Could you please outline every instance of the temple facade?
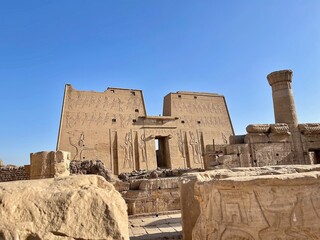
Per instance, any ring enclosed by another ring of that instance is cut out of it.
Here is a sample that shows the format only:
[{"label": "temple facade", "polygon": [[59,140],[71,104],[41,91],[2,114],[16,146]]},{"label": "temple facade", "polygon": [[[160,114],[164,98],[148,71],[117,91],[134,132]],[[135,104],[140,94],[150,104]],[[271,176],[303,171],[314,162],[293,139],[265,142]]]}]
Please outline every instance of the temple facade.
[{"label": "temple facade", "polygon": [[145,105],[142,91],[129,89],[109,88],[104,92],[82,91],[75,90],[71,85],[67,84],[65,89],[57,147],[57,151],[66,151],[71,153],[71,160],[102,160],[107,168],[117,175],[123,172],[131,172],[135,170],[152,170],[158,168],[207,168],[207,163],[214,161],[216,149],[225,146],[234,133],[226,102],[224,96],[217,94],[189,92],[181,92],[171,93],[164,97],[163,116],[148,116]]}]

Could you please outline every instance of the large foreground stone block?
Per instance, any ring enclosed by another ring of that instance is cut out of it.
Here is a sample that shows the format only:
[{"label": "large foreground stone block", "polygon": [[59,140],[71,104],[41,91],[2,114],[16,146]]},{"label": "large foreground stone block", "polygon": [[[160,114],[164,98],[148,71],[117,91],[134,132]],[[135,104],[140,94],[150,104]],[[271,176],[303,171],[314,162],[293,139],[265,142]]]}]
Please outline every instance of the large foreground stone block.
[{"label": "large foreground stone block", "polygon": [[320,166],[280,166],[257,168],[241,168],[229,170],[218,170],[201,173],[192,173],[184,175],[181,179],[181,195],[183,230],[185,240],[223,239],[264,240],[283,239],[287,240],[302,239],[320,239]]},{"label": "large foreground stone block", "polygon": [[84,240],[91,239],[114,239],[125,240],[129,239],[128,234],[128,225],[127,208],[125,203],[120,194],[116,191],[112,185],[99,176],[88,175],[61,178],[23,181],[19,181],[8,183],[0,183],[0,239],[10,240],[15,239],[31,239],[35,240],[42,239],[48,240],[63,239],[80,239]]}]

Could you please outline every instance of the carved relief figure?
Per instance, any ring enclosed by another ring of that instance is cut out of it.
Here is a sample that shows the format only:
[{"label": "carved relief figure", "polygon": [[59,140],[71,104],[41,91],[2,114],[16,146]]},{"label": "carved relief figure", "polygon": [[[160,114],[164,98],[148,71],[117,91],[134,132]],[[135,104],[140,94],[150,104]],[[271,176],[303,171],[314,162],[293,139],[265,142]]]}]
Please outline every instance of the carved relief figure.
[{"label": "carved relief figure", "polygon": [[228,144],[227,138],[224,134],[223,132],[222,135],[222,139],[224,144]]},{"label": "carved relief figure", "polygon": [[124,149],[124,157],[123,168],[127,168],[125,167],[128,166],[128,168],[132,168],[133,158],[133,146],[131,138],[131,133],[130,132],[126,133],[124,144],[120,146]]},{"label": "carved relief figure", "polygon": [[202,157],[201,145],[197,139],[195,138],[194,133],[190,131],[189,133],[190,135],[190,144],[192,148],[193,157],[194,163],[198,164],[201,163]]},{"label": "carved relief figure", "polygon": [[66,127],[68,128],[72,128],[74,126],[75,122],[74,117],[71,115],[67,115],[66,117],[67,121],[66,122]]},{"label": "carved relief figure", "polygon": [[146,162],[147,157],[146,152],[146,141],[145,134],[141,134],[141,140],[139,144],[139,148],[141,149],[142,157],[142,162]]},{"label": "carved relief figure", "polygon": [[88,150],[94,150],[91,148],[89,148],[85,146],[85,137],[83,131],[80,135],[78,140],[77,143],[73,143],[71,137],[69,137],[69,141],[70,145],[71,145],[76,149],[76,153],[74,157],[73,156],[73,160],[79,160],[83,159],[82,157],[83,151]]},{"label": "carved relief figure", "polygon": [[178,141],[178,145],[179,151],[181,155],[182,158],[186,158],[185,147],[184,141],[183,138],[181,131],[180,133],[177,133]]},{"label": "carved relief figure", "polygon": [[[282,189],[273,186],[270,190],[272,198],[272,201],[267,204],[263,201],[257,192],[255,192],[258,201],[262,203],[261,205],[263,213],[268,221],[269,227],[262,229],[259,233],[260,238],[268,240],[275,239],[314,239],[310,231],[306,230],[303,225],[302,204],[304,198],[303,193],[292,193],[286,194],[286,197],[283,196],[283,189]],[[293,225],[298,225],[298,228],[295,226]],[[298,222],[298,224],[293,223]]]},{"label": "carved relief figure", "polygon": [[122,106],[122,102],[120,98],[118,97],[116,98],[114,98],[111,104],[111,108],[117,111],[122,112],[123,112]]}]

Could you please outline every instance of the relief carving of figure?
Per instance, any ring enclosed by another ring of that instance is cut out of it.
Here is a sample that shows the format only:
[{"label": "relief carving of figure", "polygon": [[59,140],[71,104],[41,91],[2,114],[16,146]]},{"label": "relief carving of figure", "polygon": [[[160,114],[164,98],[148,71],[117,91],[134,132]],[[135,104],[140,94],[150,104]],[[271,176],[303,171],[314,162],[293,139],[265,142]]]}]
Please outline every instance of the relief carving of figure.
[{"label": "relief carving of figure", "polygon": [[[272,201],[268,204],[265,203],[261,205],[264,214],[269,223],[269,227],[262,229],[259,233],[260,238],[268,240],[275,239],[315,239],[312,233],[308,229],[303,226],[302,206],[304,198],[304,193],[297,193],[295,194],[291,193],[284,195],[281,189],[282,188],[272,187],[270,191],[272,195]],[[259,202],[263,202],[263,200],[257,197]],[[258,196],[260,194],[254,193]]]},{"label": "relief carving of figure", "polygon": [[139,146],[140,150],[141,148],[142,158],[142,162],[146,162],[147,157],[146,152],[146,141],[145,134],[142,134],[141,136],[141,140]]},{"label": "relief carving of figure", "polygon": [[73,116],[71,115],[67,115],[66,120],[67,118],[66,124],[66,126],[67,128],[71,128],[75,125],[75,121]]},{"label": "relief carving of figure", "polygon": [[178,145],[179,151],[182,157],[185,158],[186,158],[185,150],[185,146],[183,138],[181,131],[180,133],[177,133],[178,141]]},{"label": "relief carving of figure", "polygon": [[124,149],[124,157],[123,168],[127,168],[125,167],[128,166],[128,168],[132,168],[133,158],[133,146],[131,138],[131,133],[130,132],[126,133],[124,144],[120,146]]},{"label": "relief carving of figure", "polygon": [[224,144],[228,144],[227,138],[222,132],[222,136],[223,142]]},{"label": "relief carving of figure", "polygon": [[120,98],[118,97],[116,98],[114,98],[111,104],[111,108],[117,111],[122,112],[123,112],[122,106],[122,102]]},{"label": "relief carving of figure", "polygon": [[77,143],[73,143],[71,137],[69,137],[69,141],[70,145],[71,145],[76,149],[76,153],[74,157],[73,156],[73,160],[79,160],[83,159],[82,156],[83,152],[86,150],[94,150],[91,148],[87,148],[89,147],[85,146],[85,137],[83,131],[80,135],[78,140]]},{"label": "relief carving of figure", "polygon": [[189,132],[190,136],[190,144],[192,148],[193,157],[194,163],[198,164],[201,163],[202,157],[201,145],[197,138],[195,137],[193,132]]}]

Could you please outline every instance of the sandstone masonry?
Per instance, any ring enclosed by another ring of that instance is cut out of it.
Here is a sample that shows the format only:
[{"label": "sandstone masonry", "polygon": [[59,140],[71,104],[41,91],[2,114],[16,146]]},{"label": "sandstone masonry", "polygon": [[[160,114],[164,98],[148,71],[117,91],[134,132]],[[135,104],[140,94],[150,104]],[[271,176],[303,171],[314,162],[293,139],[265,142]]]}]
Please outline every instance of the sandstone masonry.
[{"label": "sandstone masonry", "polygon": [[225,99],[222,95],[205,93],[185,92],[170,93],[164,99],[163,116],[148,116],[143,97],[142,91],[129,89],[108,88],[105,92],[79,91],[67,84],[65,90],[57,149],[71,153],[71,160],[102,160],[104,164],[113,174],[118,175],[123,172],[130,172],[136,170],[153,170],[157,168],[206,168],[207,162],[213,159],[213,145],[219,146],[229,143],[229,137],[234,134]]},{"label": "sandstone masonry", "polygon": [[293,74],[291,70],[281,70],[269,74],[267,78],[272,90],[275,118],[275,124],[252,124],[247,127],[247,134],[242,136],[230,136],[230,144],[223,147],[216,151],[216,158],[212,161],[208,163],[208,169],[238,167],[258,167],[272,165],[312,164],[320,164],[320,123],[311,123],[299,124],[296,112],[291,83]]}]

